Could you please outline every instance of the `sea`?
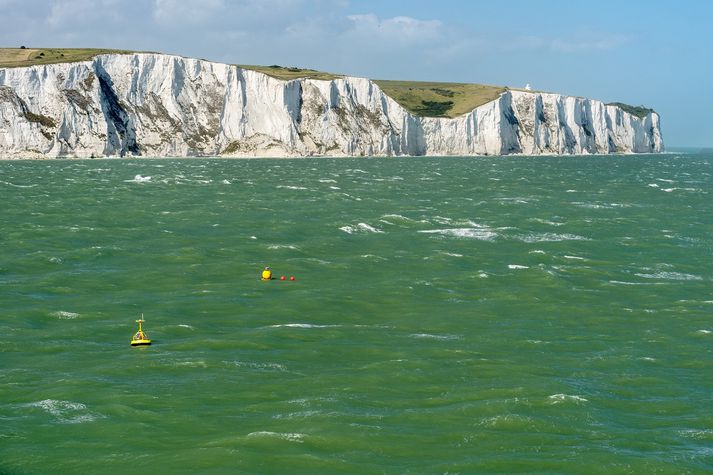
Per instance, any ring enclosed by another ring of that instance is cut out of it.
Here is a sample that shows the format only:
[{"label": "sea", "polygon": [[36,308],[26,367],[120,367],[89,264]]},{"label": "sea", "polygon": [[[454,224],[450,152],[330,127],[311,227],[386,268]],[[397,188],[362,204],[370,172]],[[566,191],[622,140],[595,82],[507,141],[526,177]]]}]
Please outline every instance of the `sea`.
[{"label": "sea", "polygon": [[[235,474],[712,473],[713,467],[713,153],[670,153],[657,155],[362,158],[17,160],[0,162],[0,474]],[[152,345],[132,348],[130,341],[142,317]],[[271,266],[274,280],[259,280],[265,266]]]}]

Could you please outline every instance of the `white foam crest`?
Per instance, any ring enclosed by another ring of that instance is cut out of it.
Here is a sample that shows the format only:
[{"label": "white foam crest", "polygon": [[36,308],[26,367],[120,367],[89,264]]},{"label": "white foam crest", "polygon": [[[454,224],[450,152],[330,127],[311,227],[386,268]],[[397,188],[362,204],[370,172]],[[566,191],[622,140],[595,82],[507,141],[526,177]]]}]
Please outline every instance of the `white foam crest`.
[{"label": "white foam crest", "polygon": [[176,326],[183,328],[187,328],[193,330],[194,328],[193,326],[186,324],[179,324]]},{"label": "white foam crest", "polygon": [[709,334],[713,333],[709,330],[701,329],[702,330],[698,330],[697,333],[705,334]]},{"label": "white foam crest", "polygon": [[614,280],[609,280],[609,283],[619,285],[635,285],[633,286],[640,285],[660,285],[660,283],[640,282],[630,282]]},{"label": "white foam crest", "polygon": [[458,340],[463,338],[458,335],[441,335],[425,333],[415,333],[415,334],[408,335],[413,338],[424,339],[447,340]]},{"label": "white foam crest", "polygon": [[319,179],[318,181],[321,183],[337,183],[337,181],[332,179]]},{"label": "white foam crest", "polygon": [[504,415],[499,415],[492,417],[482,419],[479,423],[479,425],[487,427],[499,427],[508,426],[513,424],[518,425],[525,423],[529,423],[531,421],[531,417],[523,416],[516,414],[506,414]]},{"label": "white foam crest", "polygon": [[490,241],[494,239],[499,235],[491,229],[486,227],[478,227],[476,228],[451,228],[427,230],[419,230],[418,233],[433,234],[438,234],[446,236],[461,238],[470,238],[479,240]]},{"label": "white foam crest", "polygon": [[143,176],[139,174],[136,174],[133,179],[129,180],[125,180],[125,182],[142,183],[146,183],[151,181],[152,177],[150,176]]},{"label": "white foam crest", "polygon": [[576,395],[571,395],[559,393],[558,394],[550,395],[548,398],[551,404],[557,404],[570,401],[578,403],[585,402],[589,402],[586,398]]},{"label": "white foam crest", "polygon": [[230,185],[232,184],[229,180],[225,179],[220,182],[223,184]]},{"label": "white foam crest", "polygon": [[249,437],[265,437],[282,439],[290,442],[303,443],[306,436],[306,434],[298,433],[280,433],[268,431],[259,431],[257,432],[252,432],[247,435]]},{"label": "white foam crest", "polygon": [[509,264],[508,267],[510,269],[516,269],[514,270],[521,269],[529,269],[529,266],[520,265],[516,264]]},{"label": "white foam crest", "polygon": [[377,228],[371,226],[366,223],[359,223],[355,226],[348,225],[340,227],[339,229],[349,234],[353,234],[357,232],[364,233],[383,233],[385,232]]},{"label": "white foam crest", "polygon": [[50,314],[52,316],[61,319],[74,319],[80,316],[80,314],[72,312],[62,311],[58,311]]},{"label": "white foam crest", "polygon": [[679,434],[685,437],[696,439],[709,439],[713,438],[713,429],[686,429],[679,431]]},{"label": "white foam crest", "polygon": [[533,218],[529,221],[537,222],[539,223],[558,227],[564,225],[565,223],[551,221],[549,220],[538,218]]},{"label": "white foam crest", "polygon": [[703,280],[703,278],[695,275],[675,272],[659,272],[651,274],[637,273],[635,275],[639,277],[650,279],[671,280],[684,281],[688,281],[693,280],[698,281]]},{"label": "white foam crest", "polygon": [[268,245],[268,249],[274,250],[283,249],[287,249],[296,250],[300,249],[298,247],[294,245],[284,244],[285,245],[278,244]]},{"label": "white foam crest", "polygon": [[341,188],[336,186],[329,186],[329,189],[336,190],[341,190]]},{"label": "white foam crest", "polygon": [[567,233],[563,234],[551,233],[531,233],[531,234],[515,236],[515,238],[527,243],[546,242],[556,242],[573,240],[578,241],[587,241],[591,240],[582,236]]},{"label": "white foam crest", "polygon": [[659,188],[659,185],[655,183],[651,183],[647,185],[650,187],[655,188]]},{"label": "white foam crest", "polygon": [[363,254],[365,255],[360,255],[361,258],[370,259],[376,261],[386,261],[389,259],[384,257],[372,254]]},{"label": "white foam crest", "polygon": [[577,256],[565,255],[563,257],[567,259],[574,260],[581,260],[583,261],[588,259],[581,257]]},{"label": "white foam crest", "polygon": [[2,181],[0,179],[0,183],[17,188],[33,188],[39,185],[36,184],[28,185],[18,185],[10,182]]},{"label": "white foam crest", "polygon": [[173,366],[178,367],[184,367],[203,368],[207,368],[208,366],[206,362],[202,360],[188,360],[186,361],[177,361],[172,363]]},{"label": "white foam crest", "polygon": [[304,328],[308,329],[315,328],[336,328],[342,326],[334,324],[327,325],[323,325],[303,323],[288,323],[286,324],[277,324],[268,326],[268,328],[284,328],[282,327],[291,328]]},{"label": "white foam crest", "polygon": [[300,186],[290,185],[277,185],[276,188],[288,189],[293,190],[307,190],[308,188]]},{"label": "white foam crest", "polygon": [[224,361],[223,363],[240,367],[262,370],[277,371],[283,372],[287,371],[285,366],[281,364],[277,363],[258,363],[254,362],[234,361]]},{"label": "white foam crest", "polygon": [[41,409],[56,417],[62,423],[74,424],[93,421],[102,416],[87,411],[86,405],[77,402],[49,399],[44,400],[31,403],[24,405],[27,407],[36,407]]}]

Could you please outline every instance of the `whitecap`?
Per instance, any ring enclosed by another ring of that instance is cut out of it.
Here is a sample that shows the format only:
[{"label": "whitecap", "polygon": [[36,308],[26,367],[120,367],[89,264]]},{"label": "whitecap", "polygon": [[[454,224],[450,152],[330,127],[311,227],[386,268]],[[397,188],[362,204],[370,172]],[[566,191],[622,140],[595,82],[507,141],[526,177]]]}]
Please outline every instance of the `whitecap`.
[{"label": "whitecap", "polygon": [[49,399],[44,400],[31,403],[24,405],[27,407],[36,407],[41,409],[56,417],[60,423],[74,424],[94,421],[101,416],[87,411],[86,405],[77,402]]},{"label": "whitecap", "polygon": [[560,393],[558,394],[550,395],[548,398],[552,404],[557,404],[565,402],[570,401],[578,403],[583,402],[589,402],[586,398],[576,395],[569,395]]},{"label": "whitecap", "polygon": [[572,240],[579,241],[588,241],[589,239],[585,237],[577,235],[571,234],[543,233],[531,233],[531,234],[515,236],[515,238],[522,241],[527,243],[546,242],[556,242]]},{"label": "whitecap", "polygon": [[350,226],[348,225],[340,227],[339,229],[349,234],[352,234],[356,232],[377,233],[383,233],[385,232],[377,228],[371,226],[366,223],[359,223],[355,226]]},{"label": "whitecap", "polygon": [[702,330],[698,330],[697,333],[705,334],[709,334],[713,333],[709,330],[701,329]]},{"label": "whitecap", "polygon": [[686,429],[681,431],[680,429],[679,434],[683,436],[692,438],[697,439],[706,439],[713,438],[713,429]]},{"label": "whitecap", "polygon": [[659,185],[655,183],[651,183],[647,185],[650,187],[657,188],[659,188]]},{"label": "whitecap", "polygon": [[415,333],[415,334],[408,335],[413,338],[424,339],[447,340],[457,340],[463,337],[456,335],[440,335],[425,333]]},{"label": "whitecap", "polygon": [[331,324],[329,325],[323,325],[303,323],[289,323],[285,324],[278,324],[270,325],[269,328],[280,328],[284,327],[291,328],[334,328],[342,326],[340,325]]},{"label": "whitecap", "polygon": [[177,361],[172,363],[173,366],[180,367],[208,368],[208,366],[206,362],[202,360],[189,360],[187,361]]},{"label": "whitecap", "polygon": [[4,181],[0,181],[0,183],[7,184],[5,185],[11,186],[17,188],[32,188],[38,186],[37,184],[25,185],[19,185],[9,182]]},{"label": "whitecap", "polygon": [[643,282],[632,282],[613,280],[609,280],[609,283],[613,284],[622,285],[659,285],[659,283]]},{"label": "whitecap", "polygon": [[285,372],[287,368],[283,365],[278,363],[258,363],[254,362],[234,361],[225,361],[222,363],[233,365],[237,367],[243,367],[253,369]]},{"label": "whitecap", "polygon": [[433,234],[439,234],[444,236],[448,236],[460,238],[470,238],[480,240],[490,241],[496,238],[498,234],[489,228],[485,227],[479,227],[477,228],[452,228],[428,230],[419,230],[418,233]]},{"label": "whitecap", "polygon": [[534,218],[529,221],[531,221],[536,222],[547,225],[559,227],[560,226],[562,226],[566,223],[556,222],[539,218]]},{"label": "whitecap", "polygon": [[252,432],[248,434],[248,437],[266,437],[282,439],[290,442],[303,443],[306,435],[301,433],[280,433],[268,431],[260,431],[256,432]]},{"label": "whitecap", "polygon": [[337,183],[337,181],[332,179],[319,179],[318,181],[321,183]]},{"label": "whitecap", "polygon": [[308,188],[300,186],[288,185],[279,185],[275,187],[278,188],[280,188],[294,190],[307,190]]},{"label": "whitecap", "polygon": [[298,248],[297,246],[291,245],[286,245],[274,244],[268,246],[268,249],[275,250],[282,249],[286,249],[297,250]]},{"label": "whitecap", "polygon": [[63,311],[58,311],[50,314],[51,316],[56,317],[60,319],[74,319],[80,316],[79,315],[78,313]]},{"label": "whitecap", "polygon": [[396,214],[387,214],[382,216],[382,218],[389,219],[399,220],[404,221],[413,221],[413,220],[409,218],[402,215]]},{"label": "whitecap", "polygon": [[225,179],[220,183],[228,185],[232,184],[229,180]]},{"label": "whitecap", "polygon": [[143,183],[150,182],[152,178],[151,176],[143,176],[139,174],[138,174],[131,180],[125,180],[125,182]]},{"label": "whitecap", "polygon": [[177,326],[179,327],[191,329],[194,329],[194,327],[190,325],[186,324],[178,324]]},{"label": "whitecap", "polygon": [[530,267],[528,266],[513,264],[509,264],[508,267],[510,269],[527,269]]},{"label": "whitecap", "polygon": [[703,278],[695,275],[675,272],[659,272],[652,274],[637,273],[634,275],[641,277],[649,279],[654,279],[673,280],[684,281],[693,280],[698,281],[703,280]]},{"label": "whitecap", "polygon": [[562,256],[567,259],[574,260],[586,260],[585,258],[577,256],[567,255]]}]

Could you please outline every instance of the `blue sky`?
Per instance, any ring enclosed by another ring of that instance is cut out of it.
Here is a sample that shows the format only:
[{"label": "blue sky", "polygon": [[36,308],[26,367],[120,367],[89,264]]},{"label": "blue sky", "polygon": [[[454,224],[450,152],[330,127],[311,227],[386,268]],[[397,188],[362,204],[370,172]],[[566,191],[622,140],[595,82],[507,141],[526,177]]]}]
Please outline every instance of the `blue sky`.
[{"label": "blue sky", "polygon": [[0,0],[0,46],[57,47],[102,47],[165,52],[231,63],[297,66],[374,78],[470,82],[521,87],[529,83],[535,89],[652,107],[660,114],[666,146],[713,147],[713,120],[706,115],[713,106],[713,3],[698,1],[627,0],[569,1],[363,0]]}]

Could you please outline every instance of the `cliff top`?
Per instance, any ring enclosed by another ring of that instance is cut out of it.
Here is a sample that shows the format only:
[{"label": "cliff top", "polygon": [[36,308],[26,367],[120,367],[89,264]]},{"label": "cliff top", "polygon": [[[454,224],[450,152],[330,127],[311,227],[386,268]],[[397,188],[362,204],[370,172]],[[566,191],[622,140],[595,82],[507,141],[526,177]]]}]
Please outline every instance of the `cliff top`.
[{"label": "cliff top", "polygon": [[[384,92],[412,114],[424,117],[447,117],[452,118],[468,113],[477,107],[497,99],[499,95],[506,91],[508,87],[468,83],[427,82],[387,80],[373,80]],[[23,46],[19,48],[0,48],[0,68],[25,67],[36,65],[87,61],[101,54],[132,54],[138,51],[88,48],[27,48]],[[241,68],[257,71],[275,78],[286,81],[303,78],[329,81],[344,77],[343,75],[296,67],[247,65],[235,65]],[[618,102],[607,104],[617,106],[629,113],[642,118],[654,110],[642,106],[633,106]]]},{"label": "cliff top", "polygon": [[102,54],[124,54],[133,53],[133,51],[106,49],[80,48],[29,48],[22,47],[18,48],[0,48],[0,68],[13,67],[27,67],[35,65],[77,62],[90,60],[96,56]]}]

